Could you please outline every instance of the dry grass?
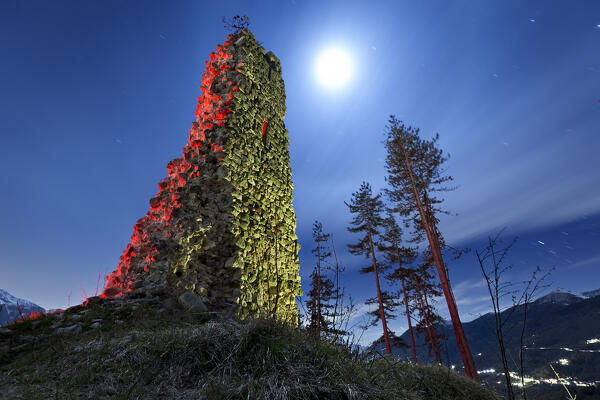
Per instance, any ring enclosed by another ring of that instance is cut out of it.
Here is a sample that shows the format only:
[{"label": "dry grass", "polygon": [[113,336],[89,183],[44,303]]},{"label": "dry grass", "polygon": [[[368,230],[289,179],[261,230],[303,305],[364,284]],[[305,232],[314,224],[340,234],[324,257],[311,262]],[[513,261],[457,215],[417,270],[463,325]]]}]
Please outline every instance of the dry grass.
[{"label": "dry grass", "polygon": [[[260,320],[237,322],[229,320],[201,322],[188,315],[167,315],[148,308],[142,308],[130,315],[126,326],[106,322],[101,330],[88,330],[76,338],[53,337],[44,344],[32,346],[27,350],[0,360],[0,399],[78,399],[82,398],[143,399],[355,399],[498,399],[490,391],[440,366],[416,366],[409,363],[385,359],[362,361],[343,348],[315,341],[303,331],[286,327],[272,321]],[[93,311],[92,317],[104,313],[105,322],[119,310],[110,311],[105,307]]]}]

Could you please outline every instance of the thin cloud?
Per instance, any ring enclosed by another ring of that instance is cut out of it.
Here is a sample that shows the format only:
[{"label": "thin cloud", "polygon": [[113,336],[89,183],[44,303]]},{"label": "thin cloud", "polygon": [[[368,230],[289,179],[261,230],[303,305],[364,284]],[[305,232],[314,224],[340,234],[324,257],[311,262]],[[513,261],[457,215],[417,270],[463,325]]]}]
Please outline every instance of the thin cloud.
[{"label": "thin cloud", "polygon": [[470,306],[478,304],[485,303],[489,302],[490,300],[489,296],[479,296],[475,297],[466,297],[458,298],[457,300],[457,304],[459,305]]},{"label": "thin cloud", "polygon": [[596,256],[590,257],[586,259],[577,262],[569,266],[569,268],[576,268],[590,265],[595,264],[600,264],[600,254]]},{"label": "thin cloud", "polygon": [[486,286],[484,278],[476,280],[468,280],[462,281],[453,286],[453,292],[455,296],[460,296],[463,294],[470,292],[475,289],[479,289]]}]

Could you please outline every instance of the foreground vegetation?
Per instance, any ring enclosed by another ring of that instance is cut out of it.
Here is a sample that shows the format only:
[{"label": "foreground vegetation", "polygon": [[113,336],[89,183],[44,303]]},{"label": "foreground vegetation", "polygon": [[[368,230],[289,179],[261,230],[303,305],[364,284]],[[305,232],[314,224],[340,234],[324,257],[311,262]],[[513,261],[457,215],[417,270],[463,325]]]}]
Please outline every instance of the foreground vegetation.
[{"label": "foreground vegetation", "polygon": [[[9,326],[12,334],[2,336],[0,356],[0,398],[53,399],[87,398],[138,399],[158,398],[169,399],[498,399],[496,395],[478,384],[441,366],[418,365],[382,357],[366,359],[339,346],[314,340],[312,336],[299,329],[292,329],[269,320],[235,321],[228,318],[203,315],[192,315],[177,309],[143,303],[117,303],[113,302],[44,316],[34,321],[25,321]],[[74,323],[81,327],[79,331],[68,334],[56,334],[56,330]],[[26,343],[10,347],[6,344],[24,337]]]}]

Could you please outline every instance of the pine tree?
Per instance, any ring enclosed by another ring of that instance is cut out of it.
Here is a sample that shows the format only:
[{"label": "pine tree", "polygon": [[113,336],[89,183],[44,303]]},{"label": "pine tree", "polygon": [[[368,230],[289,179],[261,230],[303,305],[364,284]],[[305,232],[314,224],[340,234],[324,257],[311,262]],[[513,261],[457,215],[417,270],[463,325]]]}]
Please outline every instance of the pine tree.
[{"label": "pine tree", "polygon": [[[402,302],[405,307],[405,314],[407,318],[409,335],[410,335],[411,347],[414,362],[418,363],[410,309],[409,304],[409,296],[407,288],[406,280],[409,279],[410,271],[403,266],[410,263],[416,258],[415,250],[411,248],[401,246],[402,240],[402,230],[389,210],[388,214],[384,221],[385,232],[381,239],[383,243],[379,250],[383,251],[386,258],[391,264],[396,266],[392,273],[385,275],[387,279],[392,282],[400,281],[401,285]],[[396,296],[400,298],[400,293]]]},{"label": "pine tree", "polygon": [[317,259],[316,266],[311,275],[311,281],[312,285],[307,303],[307,307],[310,314],[310,318],[309,329],[318,340],[323,332],[329,332],[332,328],[326,316],[330,314],[333,307],[330,303],[333,295],[333,284],[330,279],[324,275],[326,268],[326,261],[331,255],[329,249],[326,245],[330,235],[324,233],[321,222],[315,221],[313,225],[313,238],[315,242],[315,247],[312,251]]},{"label": "pine tree", "polygon": [[433,352],[436,362],[441,364],[441,350],[439,341],[443,336],[437,333],[435,326],[440,324],[443,320],[436,312],[431,299],[441,295],[439,288],[433,281],[433,275],[428,271],[432,264],[430,257],[425,251],[423,264],[417,269],[412,271],[412,279],[415,299],[419,312],[420,320],[417,326],[417,331],[426,333],[425,339],[430,351]]},{"label": "pine tree", "polygon": [[363,255],[367,258],[371,256],[372,261],[371,266],[362,269],[361,273],[373,272],[376,284],[379,317],[382,323],[384,340],[386,347],[386,353],[391,355],[391,349],[386,320],[386,311],[384,305],[382,292],[379,279],[378,265],[375,254],[376,236],[380,234],[377,228],[383,224],[383,218],[380,216],[384,209],[384,205],[380,198],[380,194],[373,196],[371,187],[367,182],[363,182],[358,191],[352,194],[351,204],[345,203],[354,217],[350,224],[348,231],[353,233],[364,232],[364,236],[358,243],[348,245],[350,253],[356,255]]},{"label": "pine tree", "polygon": [[308,294],[308,299],[306,305],[309,316],[309,321],[308,329],[318,341],[330,331],[330,323],[326,316],[329,309],[333,307],[329,302],[333,293],[333,283],[326,276],[318,274],[318,269],[316,266],[310,276],[311,280],[311,288]]},{"label": "pine tree", "polygon": [[[396,317],[395,310],[400,304],[397,299],[397,295],[385,290],[381,290],[380,294],[381,302],[383,306],[383,313],[386,321],[395,319]],[[367,312],[371,317],[370,326],[376,326],[382,319],[380,309],[378,308]],[[371,297],[366,300],[364,304],[368,305],[379,304],[379,297]],[[373,272],[373,267],[362,268],[360,272],[365,274]],[[378,268],[378,273],[385,272],[381,265]]]},{"label": "pine tree", "polygon": [[431,140],[424,140],[419,137],[419,129],[406,126],[392,115],[389,121],[387,136],[385,144],[387,149],[386,168],[388,173],[387,180],[391,188],[386,193],[394,205],[394,209],[413,222],[415,228],[416,240],[426,236],[438,274],[452,322],[459,352],[460,352],[466,375],[477,381],[477,373],[459,315],[456,303],[450,285],[447,272],[441,252],[442,244],[440,233],[437,227],[436,213],[443,212],[439,207],[441,200],[434,196],[434,192],[449,190],[441,185],[453,179],[443,174],[442,165],[448,159],[437,146],[438,134]]},{"label": "pine tree", "polygon": [[330,333],[334,336],[334,340],[337,340],[341,336],[349,335],[347,334],[350,333],[343,328],[345,314],[351,311],[346,308],[349,307],[344,305],[344,296],[345,292],[344,288],[340,286],[340,275],[346,269],[342,266],[341,266],[338,260],[333,238],[333,234],[330,234],[331,246],[333,252],[335,264],[332,268],[335,276],[334,290],[332,296],[334,304],[333,310],[331,316],[331,326]]}]

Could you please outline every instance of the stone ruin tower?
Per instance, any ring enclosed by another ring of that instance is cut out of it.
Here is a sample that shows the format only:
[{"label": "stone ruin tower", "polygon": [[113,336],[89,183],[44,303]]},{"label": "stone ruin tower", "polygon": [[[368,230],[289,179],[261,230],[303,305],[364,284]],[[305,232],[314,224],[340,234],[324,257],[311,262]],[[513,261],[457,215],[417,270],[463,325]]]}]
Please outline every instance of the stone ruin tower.
[{"label": "stone ruin tower", "polygon": [[189,291],[199,295],[211,309],[231,308],[238,317],[271,315],[293,324],[297,324],[298,314],[295,296],[301,295],[295,213],[292,206],[293,190],[290,165],[288,133],[284,124],[285,108],[285,92],[279,59],[259,45],[252,33],[245,29],[232,35],[210,55],[204,74],[194,122],[183,150],[183,157],[172,160],[167,166],[168,176],[158,184],[159,191],[150,201],[150,210],[134,226],[133,233],[116,269],[108,277],[102,297],[133,296],[160,297],[177,296]]}]

